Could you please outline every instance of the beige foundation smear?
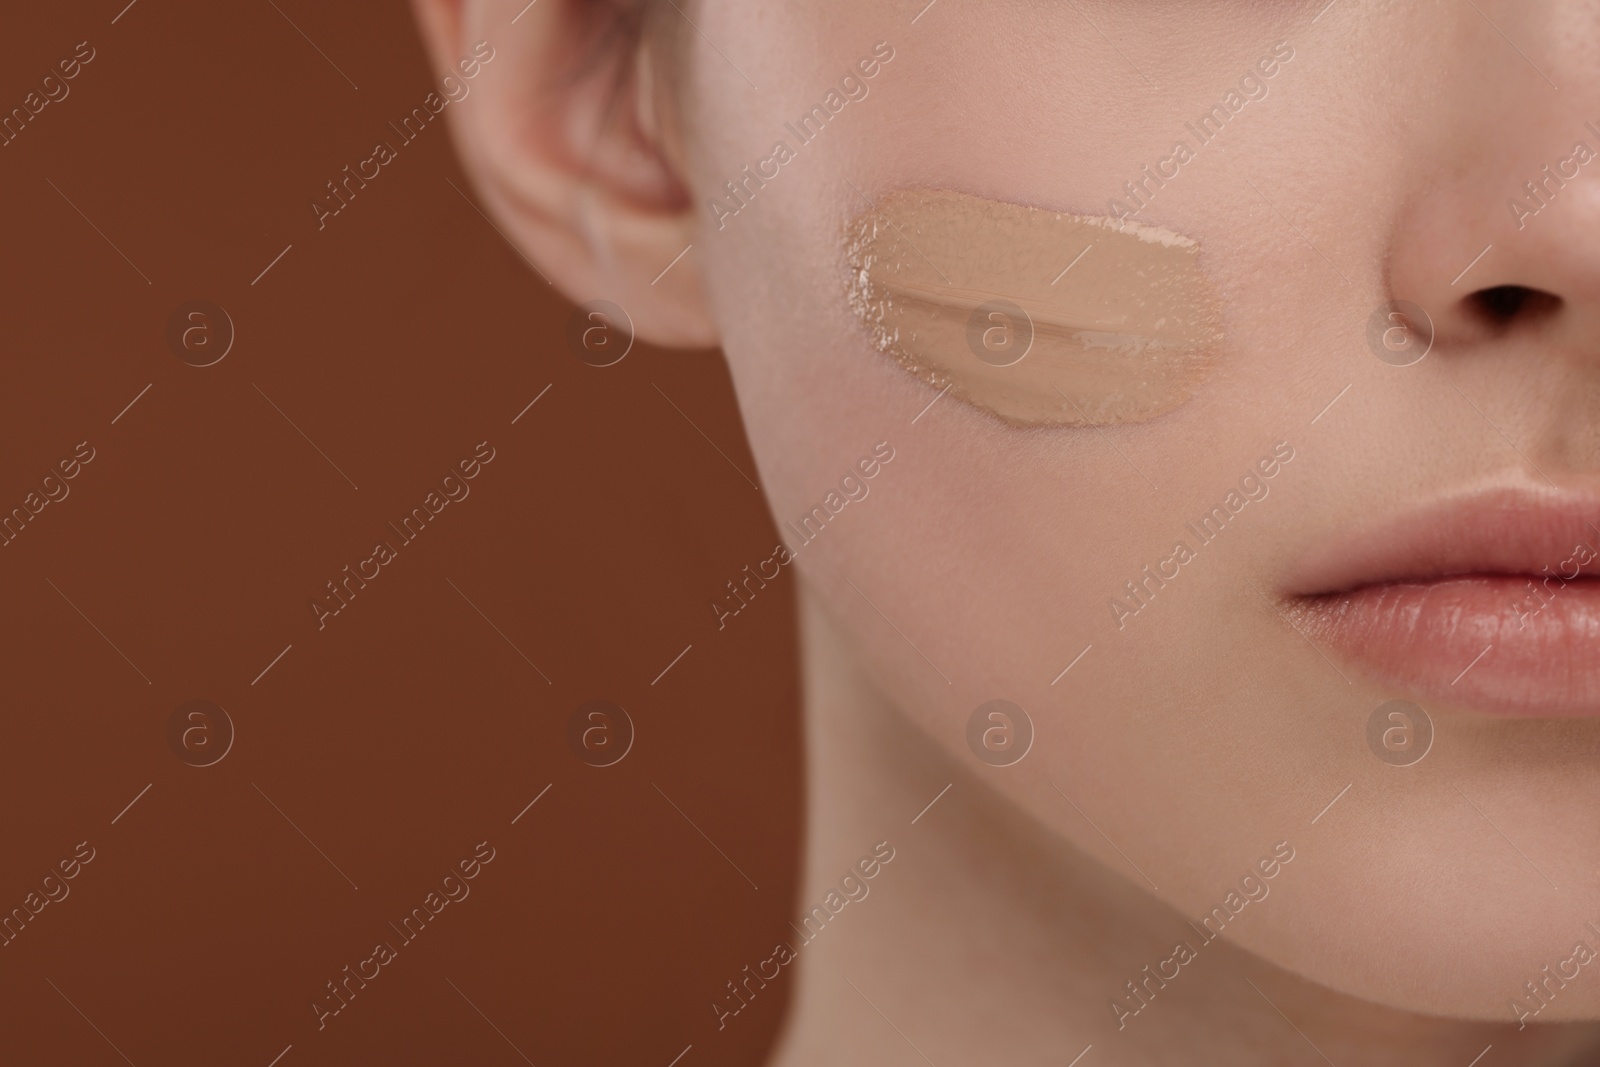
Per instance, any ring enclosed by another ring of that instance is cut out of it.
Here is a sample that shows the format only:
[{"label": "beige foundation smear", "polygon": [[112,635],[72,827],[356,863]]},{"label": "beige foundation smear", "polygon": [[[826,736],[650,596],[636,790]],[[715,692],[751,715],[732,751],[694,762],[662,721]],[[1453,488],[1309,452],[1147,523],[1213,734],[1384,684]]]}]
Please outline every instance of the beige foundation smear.
[{"label": "beige foundation smear", "polygon": [[1105,217],[1065,214],[943,190],[907,189],[888,193],[846,225],[850,305],[870,330],[875,345],[924,380],[1017,425],[1098,425],[1151,419],[1186,402],[1213,365],[1222,339],[1219,297],[1198,262],[1199,245],[1190,238],[1157,227]]}]

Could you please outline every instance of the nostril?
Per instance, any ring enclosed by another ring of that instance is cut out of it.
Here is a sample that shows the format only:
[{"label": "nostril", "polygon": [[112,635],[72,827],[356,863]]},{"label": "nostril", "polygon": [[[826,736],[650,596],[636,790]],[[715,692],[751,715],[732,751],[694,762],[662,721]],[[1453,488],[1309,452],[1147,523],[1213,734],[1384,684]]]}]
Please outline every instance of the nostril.
[{"label": "nostril", "polygon": [[1467,298],[1467,302],[1475,317],[1485,324],[1495,328],[1507,328],[1518,322],[1530,323],[1551,316],[1561,304],[1561,298],[1551,293],[1518,285],[1502,285],[1476,291]]}]

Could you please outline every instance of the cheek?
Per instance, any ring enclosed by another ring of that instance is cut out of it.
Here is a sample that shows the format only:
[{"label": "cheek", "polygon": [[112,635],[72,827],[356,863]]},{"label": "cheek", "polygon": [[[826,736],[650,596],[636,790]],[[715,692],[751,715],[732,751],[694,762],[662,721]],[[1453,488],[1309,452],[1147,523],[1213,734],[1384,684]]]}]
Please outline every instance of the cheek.
[{"label": "cheek", "polygon": [[[1199,245],[1188,237],[1132,220],[1052,211],[945,190],[907,189],[883,193],[855,215],[845,232],[845,255],[850,271],[849,303],[877,348],[932,386],[943,388],[1014,425],[1094,425],[1147,421],[1184,403],[1207,376],[1221,348],[1220,313],[1215,289],[1199,263]],[[1059,284],[1074,267],[1078,271],[1065,286]]]},{"label": "cheek", "polygon": [[[1220,293],[1223,339],[1215,370],[1184,403],[1147,422],[1100,426],[1011,426],[887,354],[850,303],[849,227],[898,189],[937,187],[1080,215],[1093,214],[1146,164],[1169,155],[1184,118],[1137,97],[1108,108],[1101,87],[1130,79],[1115,53],[1076,44],[1068,13],[1041,16],[1040,40],[1070,57],[1037,79],[1001,83],[969,76],[970,54],[1002,54],[1015,44],[1002,20],[939,5],[951,32],[901,42],[863,101],[851,103],[718,230],[705,214],[695,240],[760,475],[779,527],[811,510],[878,440],[895,447],[864,500],[843,510],[793,564],[880,687],[918,728],[1053,831],[1183,912],[1197,915],[1236,882],[1243,866],[1195,856],[1254,857],[1292,830],[1283,820],[1307,802],[1287,781],[1283,767],[1325,767],[1331,753],[1350,754],[1349,707],[1379,695],[1349,689],[1249,586],[1300,534],[1318,486],[1311,459],[1286,466],[1218,544],[1201,545],[1189,531],[1283,435],[1308,448],[1308,419],[1344,384],[1317,363],[1336,347],[1312,328],[1350,315],[1317,257],[1265,225],[1277,217],[1228,173],[1214,145],[1158,193],[1156,218],[1199,241],[1205,273]],[[776,29],[731,2],[713,4],[764,74],[761,106],[713,53],[691,73],[698,131],[691,172],[700,203],[788,134],[782,118],[805,113],[827,87],[818,77],[885,35],[856,8],[776,15]],[[968,721],[979,705],[998,698],[1020,704],[1033,723],[1033,746],[1018,764],[1001,769],[982,763],[968,746]],[[1260,914],[1308,920],[1339,903],[1330,892],[1290,884],[1313,867],[1308,860],[1275,882]],[[1239,118],[1239,141],[1260,140],[1293,113],[1289,65]],[[1182,540],[1197,551],[1123,626],[1110,607]],[[1178,95],[1201,110],[1239,80],[1229,68],[1190,72]],[[1017,148],[1014,134],[1021,114],[1073,134]],[[1314,148],[1282,136],[1288,157],[1327,184],[1347,178],[1315,168]],[[1290,939],[1279,922],[1258,927],[1256,949],[1272,956]],[[1302,415],[1306,380],[1331,381]],[[939,262],[953,284],[960,258]],[[1094,250],[1075,268],[1090,280]],[[1058,272],[1083,246],[1063,247]],[[1283,307],[1308,309],[1292,322]]]}]

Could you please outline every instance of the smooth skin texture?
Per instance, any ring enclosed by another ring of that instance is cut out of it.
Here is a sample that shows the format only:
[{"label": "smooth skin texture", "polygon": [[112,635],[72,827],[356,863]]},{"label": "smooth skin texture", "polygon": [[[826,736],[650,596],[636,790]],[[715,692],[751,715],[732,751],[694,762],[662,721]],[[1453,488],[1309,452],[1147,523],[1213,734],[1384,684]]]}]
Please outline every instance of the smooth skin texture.
[{"label": "smooth skin texture", "polygon": [[[1410,768],[1375,760],[1365,738],[1372,709],[1404,694],[1303,638],[1289,622],[1299,563],[1343,531],[1485,484],[1596,491],[1600,472],[1600,189],[1585,171],[1530,214],[1524,184],[1572,153],[1600,96],[1600,4],[1591,0],[1122,2],[1118,0],[753,3],[711,0],[667,6],[639,45],[604,53],[590,78],[570,73],[603,36],[611,8],[575,0],[414,0],[440,72],[476,40],[489,39],[500,56],[451,119],[464,164],[503,228],[569,297],[621,303],[647,341],[724,347],[768,499],[778,520],[805,512],[877,440],[897,450],[867,502],[843,512],[800,557],[811,813],[803,901],[814,900],[876,840],[899,852],[864,901],[793,965],[796,1004],[776,1063],[923,1063],[992,1062],[1082,1064],[1299,1063],[1465,1065],[1492,1043],[1484,1064],[1581,1064],[1597,1044],[1600,966],[1549,981],[1581,940],[1600,948],[1598,721],[1494,718],[1435,700],[1433,749]],[[1076,215],[1101,214],[1181,139],[1193,152],[1135,217],[1196,239],[1223,304],[1224,340],[1214,373],[1185,405],[1144,424],[1016,428],[926,386],[875,348],[848,305],[845,222],[878,196],[906,187],[939,188]],[[1293,457],[1130,618],[1109,608],[1148,567],[1161,567],[1191,524],[1287,447]],[[999,697],[1028,709],[1037,734],[1025,759],[1006,768],[980,762],[964,740],[972,709]],[[1408,368],[1380,362],[1367,343],[1368,318],[1395,297],[1428,308],[1436,334],[1428,357]],[[1295,857],[1204,947],[1194,925],[1283,841]],[[807,143],[787,131],[882,42],[895,56]],[[1135,1016],[1120,1018],[1112,1002],[1183,940],[1198,952]],[[795,156],[729,217],[726,186],[783,140]],[[1545,295],[1496,317],[1472,293],[1518,285]],[[1188,126],[1233,93],[1241,104],[1206,144]],[[1546,991],[1536,1022],[1519,1030],[1511,1001],[1537,979]],[[1294,50],[1258,92],[1236,92],[1281,41]],[[910,820],[949,782],[953,788],[913,826]]]}]

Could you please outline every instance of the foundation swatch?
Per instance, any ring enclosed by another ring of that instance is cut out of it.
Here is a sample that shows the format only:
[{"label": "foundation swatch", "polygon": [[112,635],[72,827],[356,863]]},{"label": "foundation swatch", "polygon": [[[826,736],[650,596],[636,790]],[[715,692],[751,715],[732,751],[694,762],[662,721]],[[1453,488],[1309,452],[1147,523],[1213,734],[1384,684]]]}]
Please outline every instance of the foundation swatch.
[{"label": "foundation swatch", "polygon": [[1098,425],[1151,419],[1184,403],[1209,372],[1222,342],[1219,297],[1198,262],[1198,243],[1162,228],[1104,217],[1060,213],[943,190],[909,189],[889,193],[848,223],[846,235],[850,306],[869,328],[875,345],[932,386],[946,389],[1014,425]]}]

